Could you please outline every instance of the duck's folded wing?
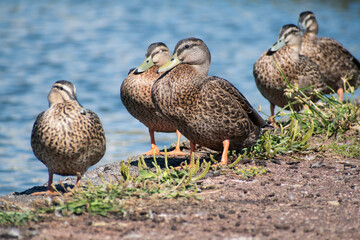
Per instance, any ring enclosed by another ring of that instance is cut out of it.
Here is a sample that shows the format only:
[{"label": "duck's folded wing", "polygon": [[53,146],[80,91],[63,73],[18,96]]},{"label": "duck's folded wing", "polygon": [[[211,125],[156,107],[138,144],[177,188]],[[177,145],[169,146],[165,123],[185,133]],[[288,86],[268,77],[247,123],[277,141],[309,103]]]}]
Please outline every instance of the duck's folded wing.
[{"label": "duck's folded wing", "polygon": [[247,114],[254,124],[260,127],[266,126],[267,124],[264,120],[259,114],[251,105],[242,93],[233,85],[228,81],[222,78],[214,76],[209,76],[207,80],[211,81],[211,85],[214,85],[219,92],[222,92],[222,94],[218,94],[228,99],[231,101],[235,101],[240,104],[243,109]]}]

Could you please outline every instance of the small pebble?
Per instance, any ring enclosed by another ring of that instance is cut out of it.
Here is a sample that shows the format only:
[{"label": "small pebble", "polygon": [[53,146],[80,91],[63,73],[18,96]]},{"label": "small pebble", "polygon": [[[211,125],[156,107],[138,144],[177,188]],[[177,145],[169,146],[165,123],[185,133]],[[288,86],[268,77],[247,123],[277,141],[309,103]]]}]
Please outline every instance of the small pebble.
[{"label": "small pebble", "polygon": [[289,193],[288,196],[289,200],[293,201],[294,200],[296,199],[294,195],[295,194]]},{"label": "small pebble", "polygon": [[287,224],[283,224],[279,223],[281,224],[274,224],[275,228],[277,229],[286,230],[287,230],[291,227]]},{"label": "small pebble", "polygon": [[15,228],[11,228],[9,229],[8,229],[1,233],[0,237],[7,238],[12,238],[16,239],[20,238],[20,233],[19,229]]},{"label": "small pebble", "polygon": [[341,204],[337,201],[328,201],[328,204],[331,205],[335,206],[339,206]]}]

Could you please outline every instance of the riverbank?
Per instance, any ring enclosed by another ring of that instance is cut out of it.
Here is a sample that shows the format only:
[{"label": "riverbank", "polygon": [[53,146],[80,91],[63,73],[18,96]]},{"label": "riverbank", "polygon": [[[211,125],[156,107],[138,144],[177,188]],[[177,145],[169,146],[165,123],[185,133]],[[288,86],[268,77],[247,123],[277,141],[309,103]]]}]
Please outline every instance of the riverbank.
[{"label": "riverbank", "polygon": [[[196,197],[160,198],[144,197],[134,198],[126,204],[126,214],[108,214],[106,217],[87,213],[64,216],[56,212],[42,215],[37,221],[30,221],[21,226],[1,226],[0,234],[1,238],[39,239],[208,239],[360,239],[360,223],[359,219],[360,207],[360,163],[358,155],[353,155],[360,152],[358,141],[360,137],[359,129],[352,129],[339,137],[332,137],[322,143],[316,136],[311,140],[312,150],[279,155],[265,160],[244,159],[238,166],[257,166],[262,165],[268,169],[267,173],[246,179],[227,168],[222,169],[216,168],[210,169],[206,176],[196,183],[200,191],[194,193]],[[43,202],[46,197],[32,196],[28,194],[42,187],[37,187],[19,194],[11,194],[2,198],[1,207],[13,208],[34,209],[34,203]],[[88,179],[94,184],[100,184],[99,172],[103,173],[105,181],[109,181],[111,175],[121,176],[119,162],[102,166],[87,173],[84,179]],[[138,168],[138,157],[133,157],[129,168],[131,173],[136,175]],[[169,158],[169,166],[179,166],[185,159],[177,158]],[[345,146],[356,150],[340,150],[328,146]],[[156,159],[161,168],[165,167],[164,157],[160,157]],[[209,160],[209,153],[203,148],[201,158]],[[150,165],[152,159],[148,158],[144,160]],[[71,185],[72,181],[68,179],[65,183]],[[189,151],[184,145],[183,151]]]}]

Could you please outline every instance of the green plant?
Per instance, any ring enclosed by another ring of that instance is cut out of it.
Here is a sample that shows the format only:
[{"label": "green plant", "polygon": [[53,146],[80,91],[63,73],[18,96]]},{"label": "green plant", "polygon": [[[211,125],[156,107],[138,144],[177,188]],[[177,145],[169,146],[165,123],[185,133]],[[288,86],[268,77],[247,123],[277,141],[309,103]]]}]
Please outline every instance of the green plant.
[{"label": "green plant", "polygon": [[[249,149],[249,153],[253,157],[273,158],[276,154],[282,154],[297,151],[311,150],[311,146],[308,142],[314,134],[319,135],[325,135],[325,139],[332,137],[347,131],[353,126],[358,126],[360,121],[360,107],[354,103],[353,95],[354,93],[354,88],[348,84],[349,77],[344,78],[345,102],[341,104],[332,93],[329,97],[317,91],[313,93],[321,100],[315,104],[304,92],[305,88],[300,89],[297,85],[292,85],[288,80],[277,63],[275,63],[282,75],[288,87],[285,91],[286,96],[290,99],[294,99],[293,103],[289,100],[287,105],[275,115],[280,118],[278,122],[279,128],[267,132],[261,137],[256,145]],[[304,106],[304,110],[298,112],[294,111],[293,104],[300,104]],[[290,109],[289,113],[284,112],[285,109]]]},{"label": "green plant", "polygon": [[[328,96],[316,90],[312,93],[321,101],[314,103],[303,91],[312,86],[303,89],[291,84],[286,77],[279,65],[275,62],[275,63],[287,84],[288,89],[285,89],[285,93],[289,98],[294,98],[294,102],[290,102],[283,108],[291,108],[291,113],[289,114],[289,118],[298,120],[304,128],[312,128],[318,134],[326,133],[326,137],[330,137],[338,133],[342,133],[348,130],[351,126],[356,124],[359,125],[359,106],[354,103],[354,94],[355,88],[348,83],[352,76],[344,76],[343,80],[344,84],[344,90],[345,102],[343,103],[339,102],[336,97],[332,94]],[[293,109],[292,105],[296,103],[300,104],[304,107],[304,111],[296,112]]]},{"label": "green plant", "polygon": [[265,167],[261,166],[246,166],[248,167],[242,166],[244,167],[235,167],[231,170],[235,173],[241,177],[241,178],[246,179],[252,178],[259,175],[266,174],[270,171]]},{"label": "green plant", "polygon": [[336,153],[343,157],[359,158],[360,156],[360,143],[355,141],[350,143],[344,144],[333,143],[328,146],[326,146],[326,149],[332,150]]},{"label": "green plant", "polygon": [[[183,197],[192,197],[197,191],[195,184],[196,181],[204,177],[209,170],[211,164],[204,161],[201,165],[199,158],[195,161],[193,157],[191,160],[191,167],[182,170],[168,167],[166,151],[165,154],[165,169],[161,169],[154,155],[153,162],[155,170],[153,171],[147,166],[142,156],[138,159],[139,174],[135,177],[130,175],[130,159],[127,164],[121,162],[120,172],[123,179],[115,175],[116,183],[111,179],[107,183],[100,172],[99,176],[104,185],[99,186],[95,186],[88,182],[83,188],[75,189],[70,197],[62,197],[55,201],[49,202],[46,207],[41,209],[42,212],[57,212],[64,215],[88,213],[105,216],[109,213],[124,214],[126,211],[126,203],[130,201],[137,201],[136,199],[155,197],[159,199]],[[198,174],[199,170],[203,171]]]},{"label": "green plant", "polygon": [[38,215],[35,213],[31,211],[20,212],[14,211],[1,211],[0,214],[0,225],[9,226],[19,226],[24,224],[28,221],[38,221]]}]

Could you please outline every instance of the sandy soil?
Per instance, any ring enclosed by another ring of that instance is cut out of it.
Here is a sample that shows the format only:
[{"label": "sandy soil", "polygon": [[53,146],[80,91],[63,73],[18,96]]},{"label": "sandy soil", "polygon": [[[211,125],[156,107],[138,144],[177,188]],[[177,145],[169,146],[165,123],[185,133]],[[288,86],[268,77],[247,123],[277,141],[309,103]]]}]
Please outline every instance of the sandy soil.
[{"label": "sandy soil", "polygon": [[[0,227],[0,238],[37,239],[191,239],[360,239],[360,159],[340,157],[331,152],[309,152],[305,154],[297,153],[290,156],[278,156],[273,159],[256,162],[267,167],[271,172],[245,181],[230,171],[223,175],[216,171],[212,171],[197,184],[203,189],[199,194],[203,200],[187,199],[183,198],[162,200],[140,199],[137,203],[129,203],[129,212],[126,216],[112,215],[104,217],[85,214],[78,216],[63,217],[56,214],[45,216],[38,222],[33,222],[21,227]],[[13,194],[3,197],[8,203],[20,205],[25,209],[32,201],[45,197],[34,197],[27,194],[46,188],[42,187],[35,187],[24,192]],[[85,177],[96,183],[100,183],[97,176],[98,172],[103,172],[106,178],[113,174],[119,174],[119,162],[102,166],[92,171],[87,173]],[[170,163],[175,166],[180,164],[184,159],[170,159]],[[133,158],[132,171],[136,172],[137,166],[136,158]],[[69,179],[67,184],[71,184],[73,180]],[[247,163],[243,165],[254,165],[254,163]],[[163,163],[160,157],[157,162]]]}]

